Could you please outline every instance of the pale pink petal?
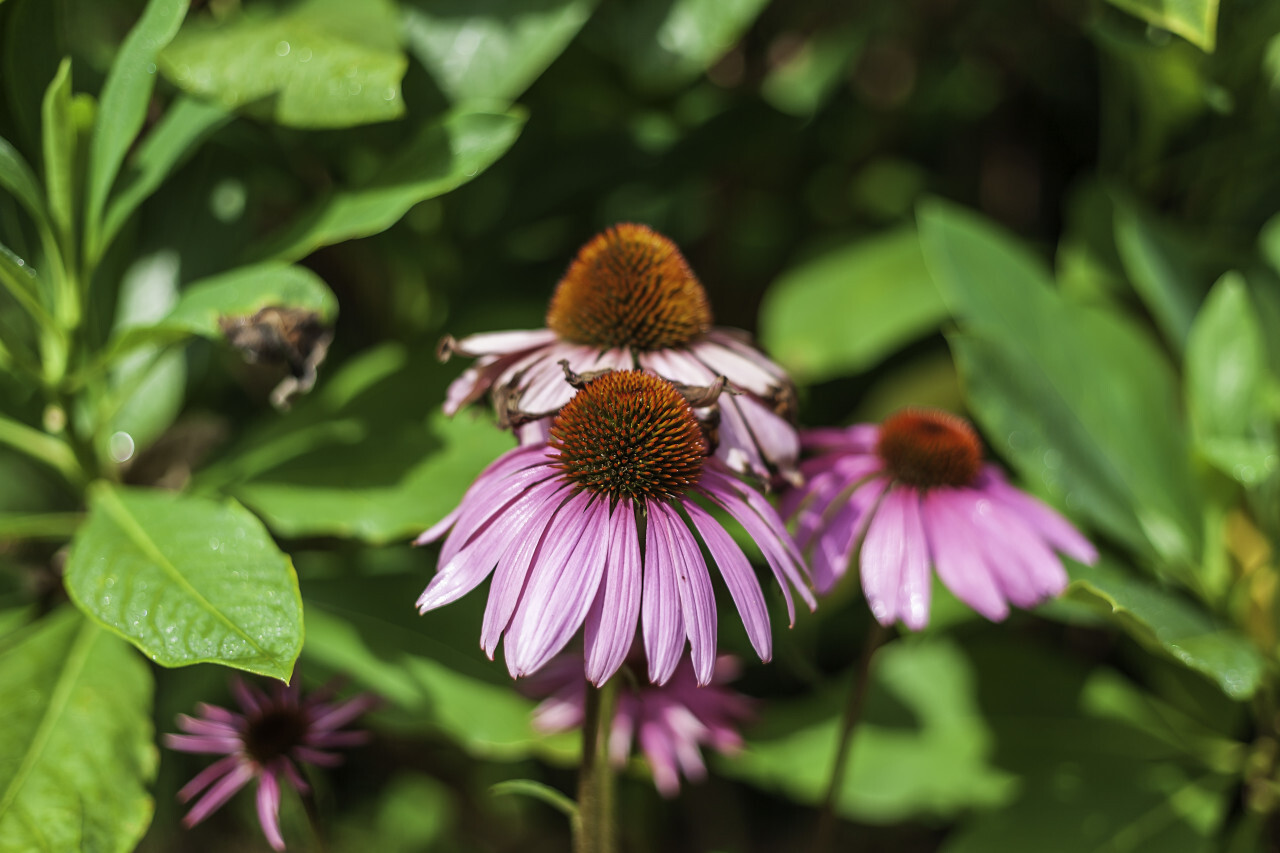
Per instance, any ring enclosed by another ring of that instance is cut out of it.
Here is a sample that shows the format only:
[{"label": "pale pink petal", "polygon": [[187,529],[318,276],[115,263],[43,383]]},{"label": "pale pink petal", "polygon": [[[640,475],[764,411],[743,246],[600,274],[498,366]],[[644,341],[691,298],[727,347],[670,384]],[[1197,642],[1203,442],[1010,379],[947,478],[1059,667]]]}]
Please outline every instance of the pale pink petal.
[{"label": "pale pink petal", "polygon": [[[764,397],[768,397],[779,390],[779,381],[776,375],[765,369],[754,360],[736,352],[717,341],[705,340],[691,344],[688,348],[691,353],[714,373],[725,377],[728,381],[744,390]],[[758,359],[768,362],[763,354],[758,354]]]},{"label": "pale pink petal", "polygon": [[239,734],[238,722],[223,722],[197,718],[184,714],[179,714],[176,719],[178,727],[182,729],[189,734],[205,736],[216,738],[237,738]]},{"label": "pale pink petal", "polygon": [[279,785],[275,777],[270,774],[263,774],[260,779],[256,800],[257,813],[262,830],[271,847],[275,850],[282,852],[285,848],[285,843],[280,830],[278,816],[280,801],[280,792]]},{"label": "pale pink petal", "polygon": [[666,528],[660,515],[648,512],[644,554],[644,574],[641,618],[650,682],[661,685],[670,678],[679,662],[684,646],[685,635],[679,593],[676,587],[675,568],[671,564],[668,550],[663,545]]},{"label": "pale pink petal", "polygon": [[[763,353],[759,348],[754,345],[750,336],[740,330],[723,327],[712,328],[705,336],[704,340],[718,345],[724,349],[736,353],[749,361],[757,368],[771,375],[777,385],[791,384],[787,372]],[[736,382],[740,381],[731,377],[726,377]]]},{"label": "pale pink petal", "polygon": [[[675,577],[691,651],[691,658],[699,685],[710,683],[716,658],[717,611],[709,574],[697,542],[678,513],[663,502],[651,502],[648,511],[665,517],[666,532],[663,541],[676,572]],[[650,539],[648,543],[651,548],[654,543]]]},{"label": "pale pink petal", "polygon": [[622,664],[634,640],[641,602],[643,570],[634,505],[628,500],[622,500],[613,508],[610,523],[610,541],[605,575],[592,608],[587,617],[584,632],[586,678],[598,686],[611,678]]},{"label": "pale pink petal", "polygon": [[759,582],[748,559],[732,538],[716,520],[693,502],[687,500],[682,503],[719,568],[742,620],[749,640],[762,661],[771,660],[771,633],[766,604]]},{"label": "pale pink petal", "polygon": [[1097,559],[1097,552],[1093,544],[1077,531],[1073,525],[1049,506],[1008,484],[998,470],[989,465],[984,472],[983,482],[979,484],[979,489],[998,502],[1007,506],[1057,550],[1080,562],[1092,565]]},{"label": "pale pink petal", "polygon": [[888,486],[888,481],[882,478],[875,478],[865,482],[854,490],[839,506],[816,538],[810,557],[810,565],[816,590],[821,594],[826,594],[847,571],[851,562],[859,540],[863,536],[872,517],[877,503]]},{"label": "pale pink petal", "polygon": [[165,745],[172,749],[189,753],[210,754],[223,754],[232,752],[238,749],[241,744],[240,736],[231,736],[213,737],[205,735],[189,735],[165,734]]},{"label": "pale pink petal", "polygon": [[902,493],[902,513],[904,537],[904,555],[900,594],[898,598],[898,610],[903,623],[911,630],[922,630],[928,623],[931,594],[931,577],[927,542],[921,520],[919,491],[906,487],[899,487],[894,490]]},{"label": "pale pink petal", "polygon": [[653,774],[655,786],[662,797],[671,798],[679,793],[679,780],[677,764],[671,739],[659,722],[646,720],[640,724],[638,735],[640,747],[648,760]]},{"label": "pale pink petal", "polygon": [[489,355],[508,355],[552,344],[557,340],[556,333],[549,329],[537,329],[479,333],[467,336],[445,344],[449,352],[470,357],[477,357]]},{"label": "pale pink petal", "polygon": [[515,678],[534,672],[564,646],[583,623],[603,577],[609,539],[607,500],[599,499],[592,502],[585,492],[570,499],[561,515],[553,521],[548,533],[545,553],[536,560],[530,571],[525,589],[506,635],[505,657],[510,674]]},{"label": "pale pink petal", "polygon": [[892,625],[899,617],[904,572],[908,554],[906,520],[906,505],[916,499],[914,493],[906,494],[902,488],[896,486],[889,489],[869,525],[860,554],[860,566],[863,589],[873,615],[882,625]]},{"label": "pale pink petal", "polygon": [[801,445],[805,450],[816,451],[838,451],[848,453],[870,453],[874,451],[879,438],[879,426],[874,424],[859,424],[847,427],[829,427],[805,429],[800,432]]},{"label": "pale pink petal", "polygon": [[925,495],[922,507],[922,519],[939,578],[955,596],[991,621],[1001,621],[1008,616],[1008,607],[991,571],[985,561],[981,547],[974,540],[976,532],[970,522],[960,517],[961,510],[956,507],[956,489],[933,489]]}]

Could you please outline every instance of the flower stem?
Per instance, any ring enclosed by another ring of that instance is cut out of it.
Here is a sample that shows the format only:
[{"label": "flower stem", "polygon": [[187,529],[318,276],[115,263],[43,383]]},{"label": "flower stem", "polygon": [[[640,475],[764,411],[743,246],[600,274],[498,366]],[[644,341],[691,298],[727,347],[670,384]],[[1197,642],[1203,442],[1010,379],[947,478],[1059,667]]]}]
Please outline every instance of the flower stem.
[{"label": "flower stem", "polygon": [[886,629],[873,618],[843,715],[835,757],[819,817],[813,853],[823,853],[831,848],[836,823],[835,806],[840,794],[846,773],[853,734],[860,720],[868,690],[872,663],[875,652],[884,641]]},{"label": "flower stem", "polygon": [[608,740],[612,724],[616,693],[616,676],[599,689],[588,682],[585,686],[585,699],[582,729],[582,757],[579,772],[578,797],[579,821],[575,824],[574,853],[612,853],[614,846],[614,791],[613,776],[608,757]]}]

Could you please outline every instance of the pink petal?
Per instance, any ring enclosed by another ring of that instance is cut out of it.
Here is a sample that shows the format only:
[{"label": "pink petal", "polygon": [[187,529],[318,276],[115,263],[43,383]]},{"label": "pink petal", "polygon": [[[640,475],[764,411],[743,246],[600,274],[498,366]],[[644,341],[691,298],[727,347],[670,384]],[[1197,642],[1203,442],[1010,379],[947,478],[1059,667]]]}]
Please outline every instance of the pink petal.
[{"label": "pink petal", "polygon": [[771,633],[766,604],[759,582],[748,559],[729,534],[713,517],[691,501],[685,500],[682,505],[690,517],[719,568],[742,620],[751,644],[763,662],[771,659]]},{"label": "pink petal", "polygon": [[922,520],[939,577],[951,592],[983,616],[993,621],[1001,621],[1008,616],[1008,608],[992,573],[984,559],[981,547],[973,540],[976,533],[971,524],[960,516],[961,509],[956,506],[955,489],[933,489],[925,495],[922,507]]},{"label": "pink petal", "polygon": [[906,505],[915,499],[914,491],[907,495],[902,488],[896,486],[889,489],[869,525],[860,555],[860,565],[863,588],[873,615],[882,625],[892,625],[898,618],[900,609],[899,604],[907,555]]},{"label": "pink petal", "polygon": [[[766,397],[778,390],[780,385],[778,377],[762,367],[754,358],[749,358],[725,346],[721,342],[705,340],[689,345],[689,351],[715,374],[723,376],[731,383],[747,391]],[[761,353],[757,353],[757,358],[768,364],[768,359]]]},{"label": "pink petal", "polygon": [[224,804],[256,775],[253,767],[246,762],[238,762],[236,767],[229,772],[209,790],[183,818],[183,824],[189,828],[197,824]]},{"label": "pink petal", "polygon": [[610,540],[605,574],[591,610],[587,616],[584,633],[586,678],[599,687],[612,676],[622,664],[634,640],[641,602],[643,569],[634,506],[629,500],[622,500],[614,507],[610,521]]},{"label": "pink petal", "polygon": [[676,587],[675,568],[671,563],[668,550],[664,545],[665,526],[660,514],[648,512],[644,554],[644,572],[641,620],[650,682],[663,685],[675,671],[684,647],[685,634],[680,604],[680,595]]},{"label": "pink petal", "polygon": [[584,492],[569,500],[563,512],[552,524],[548,533],[545,553],[537,560],[530,571],[525,589],[506,635],[506,662],[512,677],[519,677],[536,671],[564,646],[583,623],[593,601],[603,575],[609,540],[607,500],[598,499],[594,501]]},{"label": "pink petal", "polygon": [[279,826],[278,815],[280,801],[280,790],[278,782],[273,774],[268,773],[261,775],[256,800],[258,818],[264,834],[269,843],[274,850],[282,851],[286,848]]},{"label": "pink petal", "polygon": [[876,478],[864,483],[853,491],[819,532],[811,554],[811,567],[816,589],[820,594],[828,593],[849,568],[859,539],[863,536],[874,513],[877,504],[888,485],[886,479]]},{"label": "pink petal", "polygon": [[212,737],[205,735],[189,735],[165,734],[164,739],[165,745],[171,749],[190,753],[207,754],[224,754],[237,751],[240,747],[242,742],[239,736]]},{"label": "pink petal", "polygon": [[905,625],[912,630],[922,630],[928,623],[931,594],[931,581],[927,541],[921,519],[919,491],[901,486],[904,539],[904,556],[901,591],[898,600],[898,608]]},{"label": "pink petal", "polygon": [[1025,523],[1038,533],[1057,550],[1080,562],[1091,565],[1097,561],[1097,551],[1091,542],[1078,532],[1072,524],[1046,504],[1008,484],[994,466],[987,466],[985,482],[981,490],[1016,513]]},{"label": "pink petal", "polygon": [[657,790],[663,797],[672,798],[679,793],[679,779],[673,745],[669,734],[656,722],[646,721],[641,723],[639,733],[640,746],[649,762]]},{"label": "pink petal", "polygon": [[[690,645],[693,666],[699,685],[708,684],[712,678],[716,657],[717,612],[710,577],[698,544],[679,515],[665,503],[651,502],[648,511],[664,517],[666,529],[663,541],[676,572],[676,586],[680,596],[681,608]],[[648,543],[651,548],[654,542],[651,538]]]},{"label": "pink petal", "polygon": [[508,355],[552,344],[558,339],[554,331],[548,329],[518,330],[474,334],[452,342],[449,349],[454,353],[470,357],[478,357],[488,355]]},{"label": "pink petal", "polygon": [[187,784],[180,789],[177,795],[178,799],[183,803],[187,802],[221,777],[231,772],[243,762],[241,756],[233,754],[220,759],[207,767],[190,780]]}]

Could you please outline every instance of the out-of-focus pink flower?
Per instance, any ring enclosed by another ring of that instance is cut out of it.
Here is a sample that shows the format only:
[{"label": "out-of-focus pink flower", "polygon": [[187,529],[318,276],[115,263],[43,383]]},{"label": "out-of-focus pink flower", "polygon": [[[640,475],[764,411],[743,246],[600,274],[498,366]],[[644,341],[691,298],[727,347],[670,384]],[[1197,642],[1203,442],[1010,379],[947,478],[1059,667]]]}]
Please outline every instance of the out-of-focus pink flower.
[{"label": "out-of-focus pink flower", "polygon": [[1096,550],[1068,521],[1043,503],[1010,485],[997,467],[983,463],[981,442],[967,420],[937,410],[907,409],[880,424],[805,431],[802,445],[816,455],[800,464],[807,483],[783,495],[781,513],[796,520],[796,540],[809,555],[816,588],[823,594],[847,571],[856,551],[865,595],[875,617],[886,626],[900,619],[913,631],[925,627],[929,616],[932,566],[952,593],[987,618],[999,621],[1008,615],[1008,603],[1027,608],[1063,591],[1068,579],[1055,550],[1086,564],[1096,560]]},{"label": "out-of-focus pink flower", "polygon": [[186,827],[194,826],[226,803],[233,795],[255,778],[258,783],[256,802],[260,825],[273,850],[285,850],[278,817],[282,783],[291,785],[302,795],[310,790],[299,769],[298,763],[327,767],[341,763],[342,757],[331,750],[357,745],[368,740],[367,732],[342,729],[378,702],[371,694],[361,694],[340,702],[332,701],[332,688],[326,686],[304,698],[295,678],[291,685],[276,683],[266,692],[237,679],[232,682],[233,693],[241,709],[239,713],[201,702],[198,717],[179,715],[176,722],[185,734],[165,734],[164,745],[177,751],[224,755],[179,790],[178,798],[185,803],[205,792],[184,818]]},{"label": "out-of-focus pink flower", "polygon": [[729,513],[756,542],[773,570],[794,621],[793,585],[813,608],[801,558],[776,511],[760,494],[736,479],[720,461],[706,456],[708,444],[687,400],[672,384],[647,372],[627,371],[606,374],[586,384],[553,420],[549,442],[509,450],[481,474],[452,513],[417,539],[418,545],[444,537],[438,571],[416,604],[422,613],[458,599],[493,574],[480,642],[491,658],[504,635],[506,664],[513,677],[529,675],[545,665],[585,625],[585,676],[601,685],[622,665],[640,622],[652,681],[665,684],[675,671],[688,638],[697,681],[711,681],[716,657],[717,608],[703,545],[719,568],[756,652],[766,661],[771,655],[770,625],[761,586],[747,557],[719,522],[692,498],[696,495]]},{"label": "out-of-focus pink flower", "polygon": [[[635,741],[649,762],[657,789],[666,798],[678,794],[680,774],[693,781],[701,781],[707,773],[700,749],[705,746],[729,755],[739,750],[743,742],[738,729],[753,716],[751,700],[724,685],[738,677],[739,665],[733,656],[723,655],[716,659],[712,681],[700,687],[688,657],[681,660],[670,680],[662,685],[648,684],[642,678],[621,680],[609,743],[610,757],[615,766],[624,767]],[[547,697],[534,711],[534,727],[548,733],[577,729],[583,722],[586,683],[582,677],[582,656],[570,653],[557,658],[529,682],[528,692]],[[638,647],[631,657],[642,667]]]},{"label": "out-of-focus pink flower", "polygon": [[668,238],[643,225],[622,223],[605,230],[582,248],[555,290],[549,307],[546,329],[482,333],[455,340],[448,337],[441,344],[441,357],[457,354],[479,359],[450,386],[444,408],[449,415],[491,391],[503,426],[517,426],[553,415],[571,398],[573,390],[565,381],[560,361],[581,375],[601,370],[646,369],[677,384],[709,387],[722,375],[733,393],[720,399],[717,456],[734,470],[768,479],[774,474],[793,480],[800,444],[789,418],[794,410],[794,389],[784,370],[756,349],[742,331],[711,326],[712,315],[705,291],[678,248]]}]

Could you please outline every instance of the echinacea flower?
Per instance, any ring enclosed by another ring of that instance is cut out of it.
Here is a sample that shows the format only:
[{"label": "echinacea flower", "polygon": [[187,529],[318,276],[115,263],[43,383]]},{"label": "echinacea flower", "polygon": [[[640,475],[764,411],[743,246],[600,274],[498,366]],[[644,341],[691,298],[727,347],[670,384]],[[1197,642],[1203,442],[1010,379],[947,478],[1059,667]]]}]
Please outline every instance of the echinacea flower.
[{"label": "echinacea flower", "polygon": [[182,822],[189,828],[201,822],[252,780],[257,779],[256,812],[263,832],[273,850],[285,850],[278,817],[282,783],[290,784],[302,795],[310,790],[297,765],[335,766],[343,760],[333,749],[353,746],[367,741],[367,732],[342,729],[378,702],[371,694],[360,694],[341,702],[332,701],[332,688],[322,688],[304,698],[295,678],[291,685],[276,684],[267,693],[236,679],[231,686],[241,709],[240,713],[201,702],[198,717],[179,715],[176,723],[187,734],[166,734],[164,744],[177,751],[225,755],[197,775],[177,793],[184,803],[205,792]]},{"label": "echinacea flower", "polygon": [[640,622],[652,681],[663,684],[673,675],[688,638],[697,681],[710,682],[715,662],[717,611],[711,579],[699,539],[717,564],[756,652],[766,661],[772,653],[769,622],[761,586],[744,553],[718,521],[693,499],[698,496],[728,512],[758,544],[781,587],[794,622],[793,584],[812,608],[815,604],[803,580],[804,566],[779,516],[761,495],[735,478],[723,464],[707,455],[707,442],[687,400],[673,384],[640,370],[609,373],[585,384],[552,421],[549,442],[519,447],[504,454],[482,473],[453,512],[418,538],[417,544],[435,541],[448,532],[439,556],[439,570],[416,604],[423,613],[458,599],[493,574],[480,642],[490,659],[505,635],[505,660],[513,678],[531,674],[548,662],[584,624],[586,677],[599,686],[621,666]]},{"label": "echinacea flower", "polygon": [[[668,683],[654,686],[639,679],[624,679],[619,692],[609,739],[609,756],[615,767],[625,766],[635,740],[651,767],[656,788],[665,797],[674,797],[680,790],[679,774],[693,781],[702,781],[707,773],[700,748],[707,746],[723,754],[734,754],[743,746],[739,727],[753,716],[751,699],[725,686],[737,677],[740,666],[733,656],[721,655],[716,660],[711,683],[700,687],[688,658],[683,658]],[[553,661],[532,680],[527,692],[548,697],[534,711],[534,728],[550,734],[577,729],[583,722],[586,685],[582,677],[582,657],[578,654],[564,654]],[[634,652],[628,658],[639,660]]]},{"label": "echinacea flower", "polygon": [[[751,345],[744,332],[712,326],[712,314],[706,291],[673,241],[645,226],[625,222],[607,229],[581,248],[551,297],[545,329],[475,334],[458,340],[446,337],[440,346],[443,359],[454,353],[479,359],[449,387],[444,408],[449,415],[491,391],[503,426],[520,427],[553,415],[571,398],[572,388],[564,382],[560,361],[581,375],[603,370],[646,369],[673,382],[690,386],[709,386],[724,376],[732,393],[720,399],[717,456],[735,470],[768,480],[775,473],[794,480],[799,447],[796,431],[788,419],[794,407],[794,388],[783,370]],[[545,426],[530,430],[534,441],[545,440]]]},{"label": "echinacea flower", "polygon": [[856,551],[865,595],[875,618],[885,626],[899,620],[915,631],[927,625],[930,605],[930,565],[950,591],[984,617],[998,622],[1008,615],[1008,602],[1025,609],[1063,591],[1068,578],[1055,550],[1086,564],[1096,560],[1096,550],[1067,520],[1038,500],[1011,486],[997,467],[982,462],[982,444],[967,420],[937,410],[907,409],[880,424],[806,431],[802,445],[818,454],[801,464],[807,483],[783,496],[782,515],[796,518],[796,540],[808,553],[817,591],[826,593],[847,569]]}]

